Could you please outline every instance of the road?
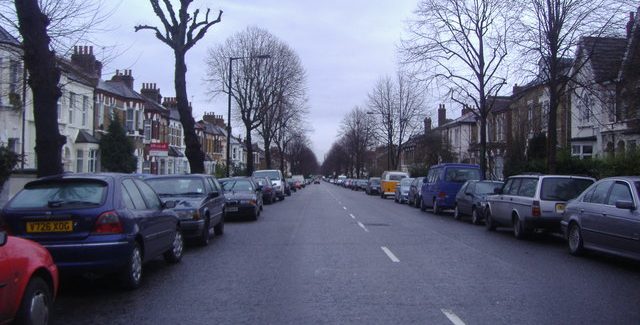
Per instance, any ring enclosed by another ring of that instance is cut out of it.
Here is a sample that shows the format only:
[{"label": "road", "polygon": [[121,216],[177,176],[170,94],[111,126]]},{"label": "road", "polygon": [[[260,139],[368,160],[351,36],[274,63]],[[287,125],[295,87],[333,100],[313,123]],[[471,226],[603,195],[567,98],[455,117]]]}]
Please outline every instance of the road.
[{"label": "road", "polygon": [[208,247],[189,247],[181,263],[167,266],[161,259],[145,265],[142,288],[131,292],[119,290],[109,279],[71,279],[63,281],[53,316],[53,324],[351,324],[639,324],[640,318],[640,263],[593,254],[579,258],[570,256],[562,239],[557,236],[539,234],[526,241],[515,240],[508,228],[489,233],[482,227],[454,220],[450,215],[438,216],[387,200],[323,183],[309,186],[283,201],[267,206],[258,222],[232,221],[227,223],[224,236],[214,238]]}]

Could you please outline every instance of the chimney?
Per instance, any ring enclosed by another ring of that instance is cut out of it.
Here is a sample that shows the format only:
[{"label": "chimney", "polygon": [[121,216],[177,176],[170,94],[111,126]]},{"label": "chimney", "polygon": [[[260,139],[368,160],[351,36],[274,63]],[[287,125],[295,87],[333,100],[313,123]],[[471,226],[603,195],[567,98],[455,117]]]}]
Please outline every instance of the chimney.
[{"label": "chimney", "polygon": [[112,77],[111,81],[116,81],[126,83],[127,87],[133,90],[134,79],[132,75],[132,71],[130,70],[123,70],[121,73],[120,70],[116,70],[116,74]]},{"label": "chimney", "polygon": [[205,122],[222,127],[226,127],[224,119],[222,115],[217,115],[216,116],[214,112],[204,113],[203,119]]},{"label": "chimney", "polygon": [[168,108],[176,108],[177,106],[177,101],[175,97],[165,97],[163,101],[162,100],[162,105]]},{"label": "chimney", "polygon": [[635,21],[634,12],[630,12],[629,15],[629,20],[626,26],[627,38],[628,40],[631,36],[632,32]]},{"label": "chimney", "polygon": [[102,63],[96,59],[93,53],[93,46],[74,46],[74,50],[71,56],[71,63],[76,66],[80,68],[85,73],[98,78],[101,78],[102,67]]},{"label": "chimney", "polygon": [[140,92],[140,94],[153,101],[156,103],[160,104],[162,101],[162,97],[160,93],[160,89],[156,87],[156,83],[143,83]]},{"label": "chimney", "polygon": [[471,113],[471,108],[467,105],[465,104],[462,109],[461,112],[461,116],[463,116],[469,113]]},{"label": "chimney", "polygon": [[440,104],[438,110],[438,126],[443,126],[446,122],[446,111],[445,106],[444,104]]},{"label": "chimney", "polygon": [[426,134],[431,131],[431,126],[432,122],[430,117],[426,117],[424,120],[424,133]]}]

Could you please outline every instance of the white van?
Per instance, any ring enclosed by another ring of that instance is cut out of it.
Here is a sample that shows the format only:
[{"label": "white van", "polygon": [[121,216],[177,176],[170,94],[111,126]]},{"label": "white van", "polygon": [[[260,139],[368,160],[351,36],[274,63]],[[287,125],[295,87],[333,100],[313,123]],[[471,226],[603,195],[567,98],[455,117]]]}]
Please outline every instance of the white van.
[{"label": "white van", "polygon": [[276,192],[276,196],[281,200],[284,200],[285,196],[285,181],[282,174],[280,170],[255,170],[252,175],[254,177],[268,177],[271,181],[274,188]]}]

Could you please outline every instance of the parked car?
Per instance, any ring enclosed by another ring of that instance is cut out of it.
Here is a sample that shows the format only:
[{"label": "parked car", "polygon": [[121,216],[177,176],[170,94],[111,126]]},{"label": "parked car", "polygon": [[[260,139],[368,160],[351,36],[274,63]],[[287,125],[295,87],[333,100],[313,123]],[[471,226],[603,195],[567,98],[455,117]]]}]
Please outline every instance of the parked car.
[{"label": "parked car", "polygon": [[479,165],[467,164],[444,163],[446,164],[435,165],[430,167],[427,177],[423,179],[423,184],[421,188],[421,210],[425,212],[427,208],[432,208],[434,214],[439,214],[445,209],[453,209],[455,206],[455,198],[459,190],[466,181],[471,180],[480,180],[481,176]]},{"label": "parked car", "polygon": [[285,180],[288,185],[288,189],[289,188],[291,192],[295,192],[297,191],[297,187],[295,185],[295,181],[293,179],[289,178]]},{"label": "parked car", "polygon": [[286,188],[285,180],[280,170],[257,170],[252,173],[252,177],[262,177],[266,176],[270,179],[274,188],[276,192],[276,196],[281,200],[285,200],[285,186]]},{"label": "parked car", "polygon": [[560,222],[565,208],[566,202],[576,197],[585,189],[595,182],[593,178],[579,176],[557,175],[519,175],[509,177],[502,188],[496,190],[496,194],[487,196],[487,209],[485,213],[485,224],[488,230],[493,230],[499,226],[512,226],[515,237],[519,239],[524,238],[535,229],[544,229],[554,231],[560,231]]},{"label": "parked car", "polygon": [[356,189],[354,190],[358,191],[362,190],[362,191],[366,190],[367,186],[367,182],[368,183],[366,179],[362,179],[358,180]]},{"label": "parked car", "polygon": [[183,236],[188,239],[194,239],[202,246],[208,245],[212,232],[216,235],[224,235],[224,218],[223,213],[225,201],[221,186],[213,176],[200,174],[191,174],[189,175],[164,175],[147,178],[146,182],[156,191],[163,202],[171,200],[177,202],[174,210],[180,219],[180,226]]},{"label": "parked car", "polygon": [[380,178],[378,177],[372,177],[368,179],[367,186],[364,192],[368,195],[376,195],[380,194]]},{"label": "parked car", "polygon": [[224,189],[226,201],[225,212],[226,216],[248,216],[253,220],[257,220],[263,208],[262,192],[260,187],[249,177],[234,177],[230,178],[219,179]]},{"label": "parked car", "polygon": [[639,193],[640,185],[640,177],[636,176],[629,177],[613,177],[600,180],[592,185],[574,200],[570,201],[567,205],[560,223],[569,247],[569,252],[574,255],[580,255],[586,250],[593,250],[640,260],[640,245],[638,241],[640,232],[640,197]]},{"label": "parked car", "polygon": [[58,270],[49,252],[43,247],[35,242],[17,237],[7,235],[6,231],[0,231],[0,324],[47,324],[51,314],[55,297],[58,290],[59,280]]},{"label": "parked car", "polygon": [[254,181],[260,188],[261,186],[262,194],[263,203],[270,204],[276,201],[277,197],[274,189],[271,182],[268,178],[269,177],[257,177],[253,179],[255,180]]},{"label": "parked car", "polygon": [[38,242],[48,249],[61,273],[74,274],[95,274],[118,273],[122,284],[127,288],[133,289],[140,285],[143,273],[143,263],[162,255],[168,263],[178,263],[183,256],[183,239],[178,218],[175,212],[170,209],[175,207],[175,201],[162,202],[154,191],[148,184],[134,176],[123,174],[64,174],[42,178],[29,182],[3,207],[1,217],[12,234]]},{"label": "parked car", "polygon": [[400,182],[398,186],[396,188],[394,195],[394,201],[397,203],[403,204],[403,203],[408,201],[408,198],[409,190],[411,183],[415,180],[412,178],[403,178]]},{"label": "parked car", "polygon": [[485,181],[471,180],[468,181],[461,187],[456,196],[456,202],[454,210],[454,218],[459,220],[463,216],[471,216],[471,222],[474,224],[479,224],[484,218],[484,212],[486,208],[486,199],[488,195],[493,194],[496,189],[502,188],[505,182],[484,180]]},{"label": "parked car", "polygon": [[422,187],[424,177],[418,177],[414,178],[409,188],[408,199],[408,205],[413,206],[419,208],[422,200],[421,199],[421,185]]},{"label": "parked car", "polygon": [[384,171],[381,177],[380,186],[380,195],[383,199],[390,195],[395,195],[396,188],[400,181],[404,178],[408,178],[409,174],[404,172],[398,171]]}]

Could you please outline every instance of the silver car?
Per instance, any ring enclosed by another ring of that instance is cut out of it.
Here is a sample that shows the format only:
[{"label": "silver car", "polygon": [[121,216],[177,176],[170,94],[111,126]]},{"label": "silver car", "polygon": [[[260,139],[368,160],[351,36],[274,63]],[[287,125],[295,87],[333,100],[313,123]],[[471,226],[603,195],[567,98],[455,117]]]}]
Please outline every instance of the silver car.
[{"label": "silver car", "polygon": [[600,180],[587,189],[574,200],[567,204],[561,225],[564,234],[567,239],[570,253],[574,255],[579,255],[586,249],[595,250],[640,260],[640,210],[640,198],[638,192],[640,188],[640,176],[630,177],[613,177]]},{"label": "silver car", "polygon": [[485,225],[488,230],[493,230],[499,226],[511,226],[516,238],[523,239],[530,233],[537,229],[544,229],[554,231],[560,231],[560,222],[565,208],[566,202],[578,196],[585,189],[596,181],[592,178],[579,176],[557,175],[519,175],[510,177],[502,188],[496,190],[496,194],[487,197],[487,209],[485,213]]}]

